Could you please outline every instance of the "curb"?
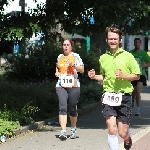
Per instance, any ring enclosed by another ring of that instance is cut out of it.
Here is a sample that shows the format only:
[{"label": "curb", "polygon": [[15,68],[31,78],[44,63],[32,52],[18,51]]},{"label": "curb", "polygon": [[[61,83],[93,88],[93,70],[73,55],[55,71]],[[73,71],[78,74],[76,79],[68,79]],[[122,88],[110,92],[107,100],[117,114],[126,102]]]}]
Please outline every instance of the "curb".
[{"label": "curb", "polygon": [[[54,121],[52,120],[58,121],[58,116],[57,116],[50,118],[43,121],[36,122],[33,124],[28,125],[24,126],[19,129],[17,129],[14,131],[15,135],[16,136],[26,132],[30,130],[35,130],[43,126],[43,125],[47,125],[49,123],[47,122]],[[100,102],[96,103],[94,103],[84,107],[82,109],[78,109],[78,114],[81,116],[87,113],[88,113],[93,110],[100,106]]]}]

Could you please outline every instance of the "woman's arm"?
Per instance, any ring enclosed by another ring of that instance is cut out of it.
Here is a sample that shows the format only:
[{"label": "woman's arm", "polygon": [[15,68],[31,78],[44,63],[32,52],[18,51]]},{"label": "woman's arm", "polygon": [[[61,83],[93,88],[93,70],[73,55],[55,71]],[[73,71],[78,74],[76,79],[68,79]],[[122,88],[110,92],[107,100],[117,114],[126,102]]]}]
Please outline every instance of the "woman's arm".
[{"label": "woman's arm", "polygon": [[79,66],[75,65],[74,64],[74,68],[78,71],[76,72],[84,73],[84,65]]},{"label": "woman's arm", "polygon": [[58,77],[59,77],[60,74],[57,67],[56,68],[55,76]]}]

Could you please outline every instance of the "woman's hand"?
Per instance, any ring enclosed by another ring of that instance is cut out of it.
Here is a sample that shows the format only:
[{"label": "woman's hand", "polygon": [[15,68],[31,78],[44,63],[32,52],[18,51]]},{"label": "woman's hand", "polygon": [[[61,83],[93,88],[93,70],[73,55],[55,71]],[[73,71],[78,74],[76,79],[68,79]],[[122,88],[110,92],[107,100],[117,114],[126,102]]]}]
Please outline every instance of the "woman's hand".
[{"label": "woman's hand", "polygon": [[57,71],[55,74],[56,77],[59,77],[60,75],[59,71],[58,73]]},{"label": "woman's hand", "polygon": [[71,60],[67,59],[66,61],[70,66],[74,66],[74,64]]}]

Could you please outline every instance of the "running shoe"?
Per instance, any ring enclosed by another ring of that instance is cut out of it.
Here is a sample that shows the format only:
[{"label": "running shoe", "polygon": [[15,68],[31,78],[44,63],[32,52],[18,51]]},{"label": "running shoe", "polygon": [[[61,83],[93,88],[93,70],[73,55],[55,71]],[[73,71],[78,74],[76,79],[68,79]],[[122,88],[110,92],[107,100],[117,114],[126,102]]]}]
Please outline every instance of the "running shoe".
[{"label": "running shoe", "polygon": [[135,116],[140,116],[140,109],[138,107],[135,112]]},{"label": "running shoe", "polygon": [[62,140],[66,140],[67,138],[66,131],[62,130],[60,136],[59,134],[59,139]]},{"label": "running shoe", "polygon": [[72,130],[71,128],[71,132],[70,139],[76,139],[76,129],[73,128]]},{"label": "running shoe", "polygon": [[129,137],[128,139],[124,141],[124,146],[125,150],[129,150],[131,148],[132,144],[132,140],[130,136]]}]

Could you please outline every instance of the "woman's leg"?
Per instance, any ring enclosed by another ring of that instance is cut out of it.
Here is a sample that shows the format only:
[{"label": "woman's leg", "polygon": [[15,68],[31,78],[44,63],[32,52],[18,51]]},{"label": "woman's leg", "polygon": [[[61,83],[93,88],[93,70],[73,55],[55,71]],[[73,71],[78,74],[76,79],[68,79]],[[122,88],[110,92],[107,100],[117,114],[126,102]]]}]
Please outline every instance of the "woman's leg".
[{"label": "woman's leg", "polygon": [[65,139],[67,138],[66,133],[67,116],[67,104],[68,94],[66,90],[66,89],[59,87],[61,88],[56,88],[56,92],[58,96],[59,102],[59,122],[61,126],[62,129],[61,134],[59,137],[61,139]]},{"label": "woman's leg", "polygon": [[80,88],[77,87],[77,88],[68,89],[69,106],[69,112],[71,124],[71,134],[70,138],[76,138],[76,130],[77,116],[78,115],[77,112],[77,102],[79,98],[80,94]]}]

